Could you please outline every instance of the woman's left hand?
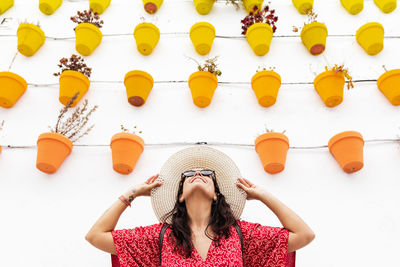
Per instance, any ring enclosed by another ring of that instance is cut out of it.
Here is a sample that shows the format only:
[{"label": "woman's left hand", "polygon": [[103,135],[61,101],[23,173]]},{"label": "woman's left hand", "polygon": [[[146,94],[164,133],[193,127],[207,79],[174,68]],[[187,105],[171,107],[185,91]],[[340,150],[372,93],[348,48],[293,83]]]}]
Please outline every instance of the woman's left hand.
[{"label": "woman's left hand", "polygon": [[243,189],[247,194],[247,200],[252,200],[254,199],[259,200],[264,191],[263,190],[261,187],[255,185],[248,180],[244,178],[238,178],[239,181],[235,184],[240,188]]}]

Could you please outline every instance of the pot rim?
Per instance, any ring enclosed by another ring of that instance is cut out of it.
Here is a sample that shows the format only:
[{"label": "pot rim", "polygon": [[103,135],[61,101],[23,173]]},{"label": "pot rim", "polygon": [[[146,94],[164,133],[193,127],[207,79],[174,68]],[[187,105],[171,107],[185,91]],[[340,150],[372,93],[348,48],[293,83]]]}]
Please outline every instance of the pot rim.
[{"label": "pot rim", "polygon": [[321,72],[321,73],[317,75],[317,76],[314,80],[314,85],[318,84],[321,80],[330,76],[342,76],[344,81],[345,79],[344,74],[341,72],[336,72],[332,70],[328,70],[328,71]]},{"label": "pot rim", "polygon": [[194,78],[201,77],[206,77],[211,79],[215,81],[216,84],[218,84],[218,81],[217,76],[207,71],[198,71],[193,73],[192,73],[189,78],[188,82],[190,83]]},{"label": "pot rim", "polygon": [[135,134],[131,133],[123,132],[119,132],[121,133],[114,134],[111,139],[110,144],[110,148],[114,142],[118,140],[127,140],[132,141],[138,143],[141,147],[143,152],[144,146],[144,140],[139,136]]},{"label": "pot rim", "polygon": [[256,138],[254,144],[255,142],[255,148],[262,142],[266,140],[273,139],[278,139],[285,142],[288,146],[289,148],[289,140],[287,136],[281,133],[275,132],[271,132],[267,133],[264,133],[260,135]]},{"label": "pot rim", "polygon": [[253,75],[251,82],[252,86],[254,82],[258,79],[265,76],[272,77],[276,79],[281,83],[281,76],[276,72],[272,70],[262,70],[264,71],[260,71]]},{"label": "pot rim", "polygon": [[190,37],[192,35],[193,31],[194,31],[198,28],[203,27],[211,29],[213,32],[214,38],[215,36],[215,28],[211,23],[205,22],[199,22],[192,25],[192,26],[189,33],[190,33]]},{"label": "pot rim", "polygon": [[100,29],[95,25],[91,23],[79,23],[77,27],[76,25],[75,31],[80,28],[85,28],[90,29],[97,33],[98,35],[102,37],[102,33]]},{"label": "pot rim", "polygon": [[356,131],[345,131],[335,135],[329,140],[328,145],[329,150],[331,151],[331,148],[338,142],[344,139],[349,138],[357,138],[362,140],[362,141],[364,145],[364,140],[362,134]]},{"label": "pot rim", "polygon": [[148,73],[144,71],[138,70],[133,70],[126,73],[124,79],[124,85],[128,78],[130,78],[134,76],[139,76],[145,78],[151,82],[153,85],[154,81],[154,80],[152,76]]},{"label": "pot rim", "polygon": [[157,26],[156,26],[152,23],[147,22],[144,22],[137,24],[134,30],[134,36],[136,33],[136,31],[142,28],[150,28],[157,32],[158,35],[160,35],[160,32]]},{"label": "pot rim", "polygon": [[28,85],[25,79],[17,74],[12,72],[6,71],[2,71],[4,72],[0,72],[0,78],[2,77],[6,77],[14,80],[18,82],[22,87],[27,88],[27,84]]},{"label": "pot rim", "polygon": [[376,27],[380,28],[384,33],[384,29],[383,25],[377,22],[371,22],[367,23],[363,25],[357,30],[356,35],[357,40],[363,32],[368,29],[372,27]]},{"label": "pot rim", "polygon": [[41,140],[46,139],[48,139],[60,142],[64,144],[69,149],[69,153],[71,153],[73,146],[73,144],[71,140],[65,136],[61,134],[52,132],[47,132],[39,135],[37,142],[37,145]]},{"label": "pot rim", "polygon": [[327,28],[325,24],[320,22],[311,22],[313,23],[306,24],[303,28],[300,34],[301,36],[305,34],[305,32],[306,32],[312,28],[321,28],[325,30],[326,34],[328,34],[328,32]]},{"label": "pot rim", "polygon": [[394,70],[390,70],[385,72],[378,78],[377,83],[378,89],[384,81],[389,78],[391,78],[391,77],[396,75],[400,75],[400,69],[392,69]]},{"label": "pot rim", "polygon": [[273,31],[272,28],[268,23],[262,22],[257,22],[259,23],[255,23],[248,28],[246,32],[246,36],[252,31],[258,28],[265,28],[271,32],[273,35]]},{"label": "pot rim", "polygon": [[61,74],[59,78],[60,81],[61,79],[61,78],[66,76],[73,77],[80,79],[86,83],[88,87],[89,85],[90,87],[90,82],[89,78],[85,75],[78,71],[72,70],[64,70]]}]

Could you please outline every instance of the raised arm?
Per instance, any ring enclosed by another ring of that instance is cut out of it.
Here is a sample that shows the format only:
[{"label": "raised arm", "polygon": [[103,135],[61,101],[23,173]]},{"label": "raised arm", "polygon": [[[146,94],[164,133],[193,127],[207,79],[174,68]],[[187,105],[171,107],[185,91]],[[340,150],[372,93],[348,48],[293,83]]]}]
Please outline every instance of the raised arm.
[{"label": "raised arm", "polygon": [[243,178],[239,178],[240,183],[236,185],[246,191],[248,200],[255,199],[262,201],[278,218],[284,227],[289,230],[289,234],[288,247],[287,249],[288,253],[299,249],[305,246],[311,242],[315,237],[314,233],[311,229],[299,216],[266,190],[260,187],[253,184],[248,180]]},{"label": "raised arm", "polygon": [[[112,254],[116,254],[116,252],[111,232],[115,227],[121,215],[127,207],[125,203],[118,199],[119,200],[115,201],[95,223],[86,235],[86,240],[94,246],[99,249]],[[136,197],[141,196],[150,196],[150,192],[152,188],[163,185],[161,182],[153,182],[158,178],[158,174],[151,177],[146,181],[140,184],[135,185],[126,192],[123,196],[131,203]]]}]

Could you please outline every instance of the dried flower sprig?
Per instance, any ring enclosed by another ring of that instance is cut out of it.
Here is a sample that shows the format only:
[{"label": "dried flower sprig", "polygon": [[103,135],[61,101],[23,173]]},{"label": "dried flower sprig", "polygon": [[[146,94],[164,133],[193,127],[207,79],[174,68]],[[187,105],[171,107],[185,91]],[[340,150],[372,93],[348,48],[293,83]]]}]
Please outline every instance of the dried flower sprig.
[{"label": "dried flower sprig", "polygon": [[92,68],[87,67],[86,63],[85,63],[83,58],[80,56],[73,54],[70,59],[66,58],[62,58],[59,62],[58,67],[60,67],[61,71],[52,75],[56,76],[60,76],[63,71],[68,70],[72,70],[77,71],[83,74],[89,78],[90,78]]},{"label": "dried flower sprig", "polygon": [[329,67],[325,66],[325,70],[328,71],[335,71],[336,73],[341,72],[344,74],[345,79],[347,79],[347,89],[354,88],[354,82],[352,77],[349,73],[349,72],[348,68],[345,68],[343,64],[341,65],[336,64],[331,68],[327,68]]},{"label": "dried flower sprig", "polygon": [[[131,132],[130,130],[126,128],[121,124],[121,130],[124,132],[133,133],[131,134],[136,134],[136,130],[135,130],[137,127],[135,124],[133,128],[134,128]],[[139,130],[138,133],[141,134],[142,132],[143,131]]]},{"label": "dried flower sprig", "polygon": [[271,26],[271,27],[274,33],[275,32],[277,28],[275,24],[278,20],[278,16],[275,16],[275,10],[270,8],[268,5],[263,8],[260,11],[257,6],[254,6],[253,11],[248,14],[242,21],[241,19],[242,27],[242,35],[246,35],[247,31],[249,27],[256,23],[266,23]]},{"label": "dried flower sprig", "polygon": [[213,58],[205,60],[205,62],[202,66],[199,62],[194,59],[190,57],[189,58],[196,62],[198,66],[198,70],[201,71],[207,71],[217,76],[219,76],[223,73],[217,68],[218,66],[218,64],[216,62],[218,58],[218,56],[216,56]]},{"label": "dried flower sprig", "polygon": [[99,28],[101,28],[104,21],[99,19],[101,18],[100,17],[98,13],[93,11],[92,9],[88,9],[90,10],[78,11],[76,16],[71,16],[71,18],[70,18],[73,22],[78,24],[83,23],[90,23],[98,27]]},{"label": "dried flower sprig", "polygon": [[87,124],[92,113],[96,111],[98,107],[96,104],[92,109],[88,110],[88,100],[86,99],[84,100],[82,108],[77,106],[70,117],[65,120],[63,120],[66,114],[71,106],[77,98],[79,93],[78,91],[71,99],[60,111],[55,127],[53,128],[49,126],[51,132],[61,134],[68,138],[73,142],[75,142],[82,137],[88,134],[95,125],[87,126],[85,132],[81,133]]},{"label": "dried flower sprig", "polygon": [[[275,132],[273,129],[269,129],[265,123],[264,128],[265,126],[265,131],[266,133],[270,133]],[[285,130],[281,133],[283,134],[287,131]]]},{"label": "dried flower sprig", "polygon": [[240,6],[238,2],[240,1],[238,0],[226,0],[226,5],[231,4],[235,6],[237,10],[241,7]]},{"label": "dried flower sprig", "polygon": [[0,124],[0,131],[2,131],[5,123],[4,119]]},{"label": "dried flower sprig", "polygon": [[256,71],[256,72],[270,70],[268,71],[273,71],[277,68],[275,67],[271,67],[271,66],[267,68],[268,67],[262,66],[258,66],[257,70]]},{"label": "dried flower sprig", "polygon": [[385,65],[382,65],[382,68],[387,72],[389,70],[387,70]]},{"label": "dried flower sprig", "polygon": [[39,27],[40,29],[41,25],[40,27],[40,23],[38,20],[36,23],[30,22],[26,19],[22,22],[19,23],[21,24],[28,23],[29,24],[33,24]]},{"label": "dried flower sprig", "polygon": [[[315,22],[317,22],[317,19],[318,15],[315,11],[314,9],[308,9],[306,12],[307,18],[307,22],[304,22],[304,23],[303,27],[307,25],[308,24]],[[293,26],[293,32],[298,32],[302,27],[299,27]]]}]

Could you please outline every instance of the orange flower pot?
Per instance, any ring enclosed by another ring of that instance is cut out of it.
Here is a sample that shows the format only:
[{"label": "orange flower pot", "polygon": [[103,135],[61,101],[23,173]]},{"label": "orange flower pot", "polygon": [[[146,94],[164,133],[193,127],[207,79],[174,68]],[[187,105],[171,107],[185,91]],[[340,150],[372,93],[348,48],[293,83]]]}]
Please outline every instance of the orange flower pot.
[{"label": "orange flower pot", "polygon": [[138,70],[134,70],[129,72],[125,75],[124,82],[126,89],[128,101],[131,105],[136,106],[141,106],[145,103],[150,92],[153,87],[154,82],[153,77],[149,74],[143,71]]},{"label": "orange flower pot", "polygon": [[54,173],[58,170],[60,166],[71,152],[73,147],[73,143],[66,137],[60,134],[56,133],[44,133],[39,136],[37,143],[37,154],[36,167],[41,171],[49,174]]},{"label": "orange flower pot", "polygon": [[214,92],[218,85],[218,81],[217,77],[213,74],[207,71],[198,71],[190,75],[188,83],[192,94],[193,102],[196,106],[203,108],[208,106],[211,102]]},{"label": "orange flower pot", "polygon": [[324,102],[326,106],[330,107],[334,107],[338,105],[342,102],[343,98],[343,92],[345,81],[343,72],[337,72],[330,70],[331,71],[326,71],[320,74],[315,78],[314,83],[315,90],[317,91],[321,98]]},{"label": "orange flower pot", "polygon": [[59,101],[65,106],[77,92],[79,92],[78,96],[74,102],[70,107],[74,107],[86,93],[89,89],[90,83],[89,79],[83,74],[77,71],[67,70],[62,72],[59,79],[60,88],[59,95]]},{"label": "orange flower pot", "polygon": [[144,149],[144,142],[142,138],[134,134],[130,133],[122,132],[114,135],[111,140],[110,146],[112,150],[113,169],[117,172],[123,174],[128,174],[132,172],[138,160]]},{"label": "orange flower pot", "polygon": [[10,72],[0,72],[0,106],[7,108],[11,108],[17,101],[25,92],[27,88],[27,82],[20,76],[14,73]]},{"label": "orange flower pot", "polygon": [[284,170],[287,154],[289,147],[289,139],[283,134],[274,132],[270,132],[261,135],[256,138],[255,143],[255,149],[259,156],[263,167],[265,171],[271,174],[275,174],[280,172]]},{"label": "orange flower pot", "polygon": [[387,98],[391,103],[391,104],[396,106],[400,104],[400,69],[394,69],[396,70],[392,70],[388,71],[381,75],[377,81],[377,84],[379,89]]},{"label": "orange flower pot", "polygon": [[353,131],[347,131],[338,134],[332,137],[329,141],[328,146],[331,153],[335,158],[343,170],[347,173],[352,173],[357,171],[363,168],[363,151],[364,141],[362,136],[360,133]]},{"label": "orange flower pot", "polygon": [[275,104],[279,89],[281,85],[281,78],[279,74],[273,71],[261,71],[252,76],[251,82],[252,88],[257,98],[260,105],[264,107],[268,107]]}]

